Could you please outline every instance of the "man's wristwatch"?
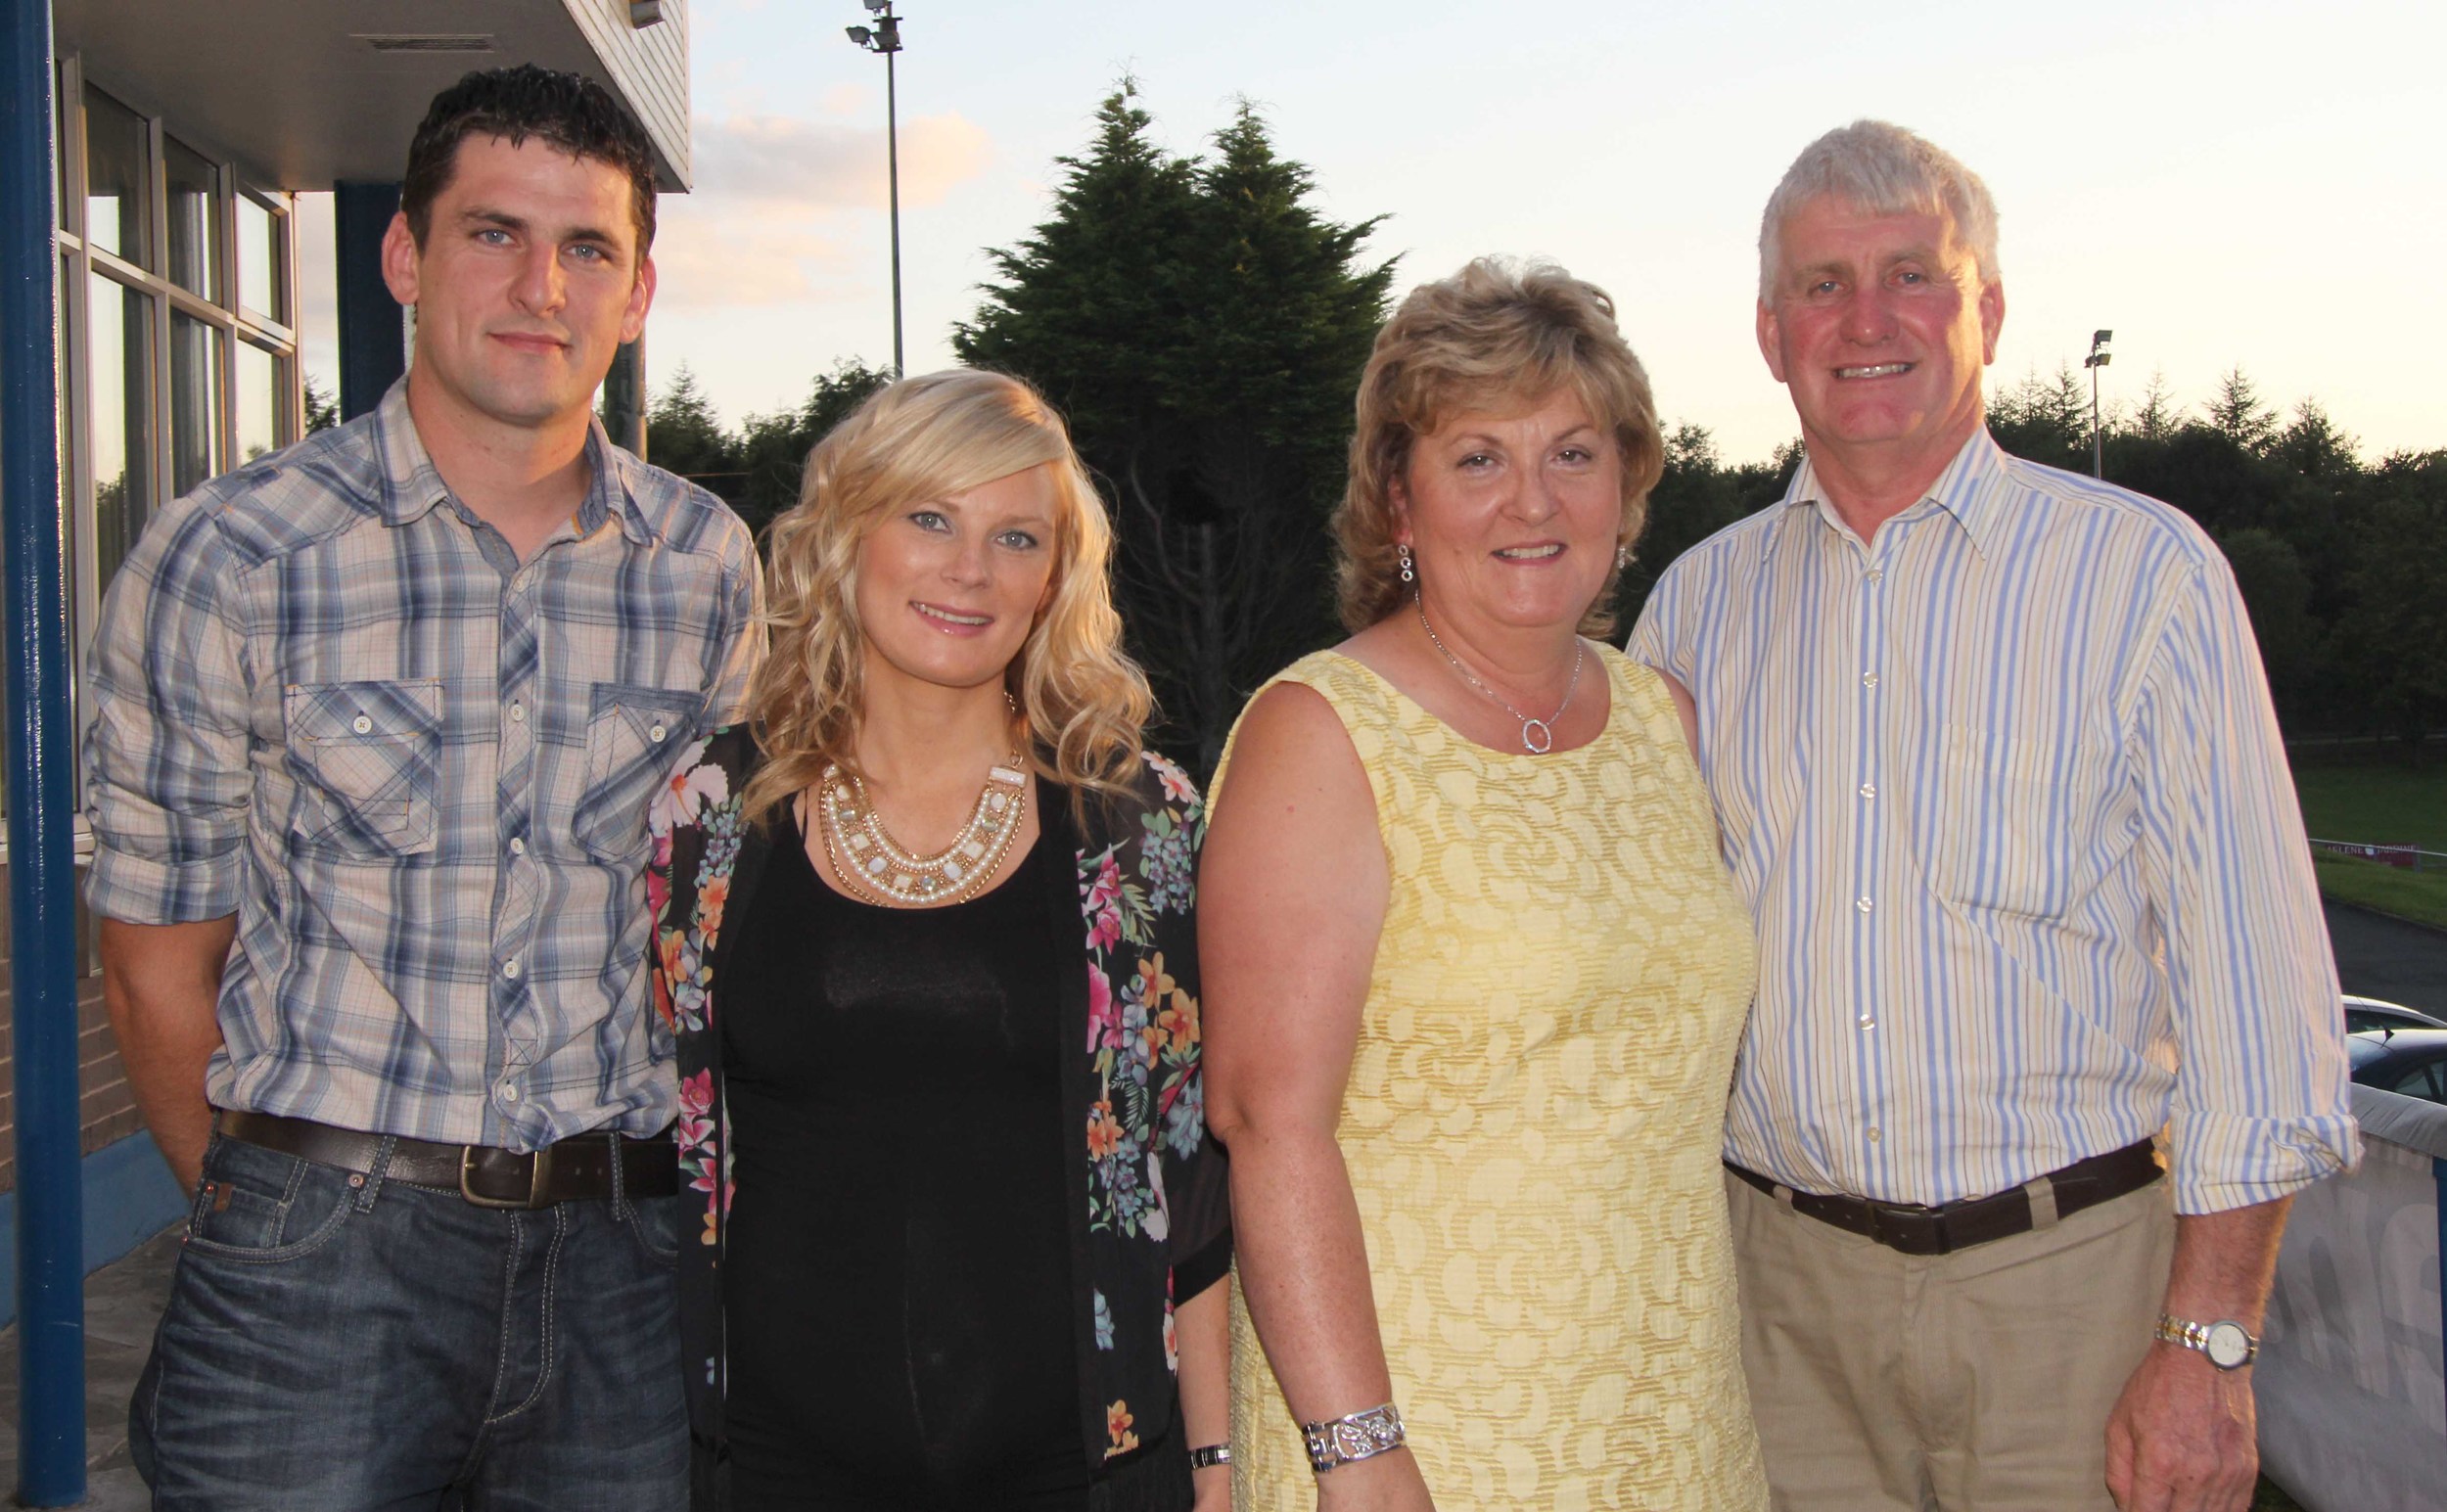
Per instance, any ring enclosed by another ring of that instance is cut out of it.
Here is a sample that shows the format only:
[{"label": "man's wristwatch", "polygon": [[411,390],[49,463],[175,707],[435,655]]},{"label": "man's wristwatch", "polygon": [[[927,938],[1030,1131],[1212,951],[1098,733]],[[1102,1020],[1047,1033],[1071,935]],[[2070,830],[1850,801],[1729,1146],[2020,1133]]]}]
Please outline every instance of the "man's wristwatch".
[{"label": "man's wristwatch", "polygon": [[2193,1322],[2160,1313],[2154,1332],[2156,1340],[2200,1352],[2221,1371],[2236,1370],[2253,1362],[2260,1341],[2241,1325],[2231,1320],[2220,1320],[2207,1323]]}]

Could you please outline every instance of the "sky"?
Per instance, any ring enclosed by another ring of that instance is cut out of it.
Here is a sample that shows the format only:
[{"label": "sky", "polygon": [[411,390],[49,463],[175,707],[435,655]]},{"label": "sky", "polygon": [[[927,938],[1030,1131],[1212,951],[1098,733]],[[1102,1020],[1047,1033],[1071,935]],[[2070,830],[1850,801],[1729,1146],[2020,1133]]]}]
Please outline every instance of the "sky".
[{"label": "sky", "polygon": [[[1318,211],[1340,221],[1384,216],[1365,251],[1397,261],[1397,292],[1491,252],[1548,257],[1609,291],[1669,422],[1707,426],[1727,461],[1762,460],[1798,427],[1753,338],[1758,212],[1787,162],[1823,130],[1868,115],[1912,126],[1982,175],[1999,204],[2007,318],[1989,391],[2082,361],[2094,329],[2115,332],[2102,398],[2131,404],[2158,373],[2183,407],[2198,406],[2238,363],[2279,406],[2315,398],[2369,456],[2447,445],[2447,388],[2430,364],[2447,330],[2447,285],[2428,260],[2447,238],[2447,174],[2434,64],[2447,40],[2447,6],[2371,0],[2063,3],[2010,8],[1899,1],[1860,11],[1758,0],[1691,4],[1407,0],[1216,4],[900,0],[904,50],[898,62],[903,283],[908,370],[949,366],[951,327],[976,309],[991,249],[1015,245],[1049,214],[1062,156],[1086,147],[1098,103],[1127,72],[1169,149],[1200,154],[1244,96],[1263,111],[1280,153],[1314,169]],[[866,16],[858,0],[691,0],[695,191],[664,198],[646,362],[658,391],[685,362],[727,422],[794,405],[838,361],[892,357],[882,62],[843,36]],[[307,288],[308,368],[333,381],[327,289]],[[301,268],[328,268],[328,207],[301,210]]]}]

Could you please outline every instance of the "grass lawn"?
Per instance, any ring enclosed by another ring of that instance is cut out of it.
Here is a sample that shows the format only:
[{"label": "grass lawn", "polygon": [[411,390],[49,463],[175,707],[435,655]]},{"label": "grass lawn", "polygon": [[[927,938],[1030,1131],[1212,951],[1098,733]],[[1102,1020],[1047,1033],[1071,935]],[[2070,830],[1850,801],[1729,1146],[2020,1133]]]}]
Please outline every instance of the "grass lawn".
[{"label": "grass lawn", "polygon": [[2294,778],[2307,829],[2313,838],[2374,844],[2412,844],[2425,849],[2447,851],[2447,761],[2417,768],[2392,764],[2321,765],[2295,768]]},{"label": "grass lawn", "polygon": [[2322,893],[2328,897],[2447,931],[2447,869],[2418,873],[2374,862],[2315,852],[2315,871]]},{"label": "grass lawn", "polygon": [[[2418,768],[2389,764],[2320,765],[2296,768],[2294,777],[2308,832],[2313,838],[2376,844],[2412,844],[2426,850],[2447,851],[2447,763]],[[2447,930],[2447,869],[2416,872],[2315,851],[2316,870],[2323,893],[2335,899]]]}]

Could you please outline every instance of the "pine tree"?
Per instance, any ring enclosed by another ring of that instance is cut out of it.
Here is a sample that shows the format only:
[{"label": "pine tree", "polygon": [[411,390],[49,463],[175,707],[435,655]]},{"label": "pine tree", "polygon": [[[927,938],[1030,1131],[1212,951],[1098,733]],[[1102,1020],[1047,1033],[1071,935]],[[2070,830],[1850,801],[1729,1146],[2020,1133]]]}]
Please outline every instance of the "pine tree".
[{"label": "pine tree", "polygon": [[2277,435],[2277,412],[2263,403],[2256,388],[2239,364],[2222,379],[2217,395],[2205,405],[2209,426],[2254,455],[2267,452]]},{"label": "pine tree", "polygon": [[671,381],[650,403],[647,419],[647,453],[657,466],[695,481],[725,499],[735,501],[741,492],[736,442],[725,431],[687,363],[676,368]]},{"label": "pine tree", "polygon": [[735,510],[760,535],[774,516],[798,502],[807,460],[815,444],[864,400],[893,380],[889,367],[871,366],[858,359],[845,358],[829,373],[814,378],[808,398],[796,408],[748,417],[735,446],[740,488],[733,502]]},{"label": "pine tree", "polygon": [[1307,167],[1277,155],[1261,115],[1244,101],[1205,160],[1174,157],[1149,140],[1151,121],[1128,80],[1099,109],[1097,137],[1084,156],[1067,159],[1053,217],[1017,249],[992,253],[1001,277],[953,342],[964,360],[1028,376],[1068,413],[1080,450],[1114,504],[1120,546],[1116,585],[1133,652],[1148,668],[1175,743],[1203,769],[1211,769],[1243,697],[1281,663],[1333,635],[1326,519],[1341,488],[1353,392],[1383,311],[1393,265],[1362,266],[1359,249],[1377,222],[1331,223],[1307,204],[1315,183]]},{"label": "pine tree", "polygon": [[2129,429],[2134,434],[2147,440],[2161,440],[2173,435],[2183,424],[2181,414],[2174,402],[2173,392],[2161,368],[2154,370],[2132,417]]},{"label": "pine tree", "polygon": [[2060,363],[2053,377],[2044,380],[2034,371],[1990,401],[1987,416],[1988,427],[2002,448],[2016,456],[2071,471],[2090,472],[2092,457],[2092,406],[2088,386],[2067,363]]}]

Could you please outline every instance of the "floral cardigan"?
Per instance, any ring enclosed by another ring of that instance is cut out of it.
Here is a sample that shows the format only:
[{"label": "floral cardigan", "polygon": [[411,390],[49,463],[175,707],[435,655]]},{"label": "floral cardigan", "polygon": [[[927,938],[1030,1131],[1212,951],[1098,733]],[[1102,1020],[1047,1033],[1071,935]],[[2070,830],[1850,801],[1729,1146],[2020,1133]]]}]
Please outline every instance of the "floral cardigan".
[{"label": "floral cardigan", "polygon": [[[1131,794],[1117,804],[1090,798],[1085,832],[1074,822],[1067,791],[1040,781],[1042,844],[1071,850],[1075,868],[1045,867],[1047,927],[1084,942],[1079,956],[1064,955],[1059,996],[1065,1020],[1062,1103],[1079,1135],[1066,1159],[1083,1451],[1102,1489],[1096,1504],[1119,1511],[1188,1506],[1187,1445],[1174,1428],[1177,1413],[1175,1305],[1220,1280],[1229,1264],[1230,1238],[1224,1154],[1205,1135],[1194,919],[1194,868],[1206,822],[1203,799],[1181,768],[1150,752]],[[744,825],[740,798],[760,756],[744,727],[719,730],[683,756],[652,806],[649,897],[656,919],[655,1005],[676,1035],[681,1109],[676,1129],[684,1193],[703,1194],[702,1223],[684,1223],[681,1248],[682,1332],[700,1507],[724,1503],[722,1229],[732,1188],[716,1016],[730,939],[722,930],[726,913],[746,910],[770,850],[771,829]]]}]

